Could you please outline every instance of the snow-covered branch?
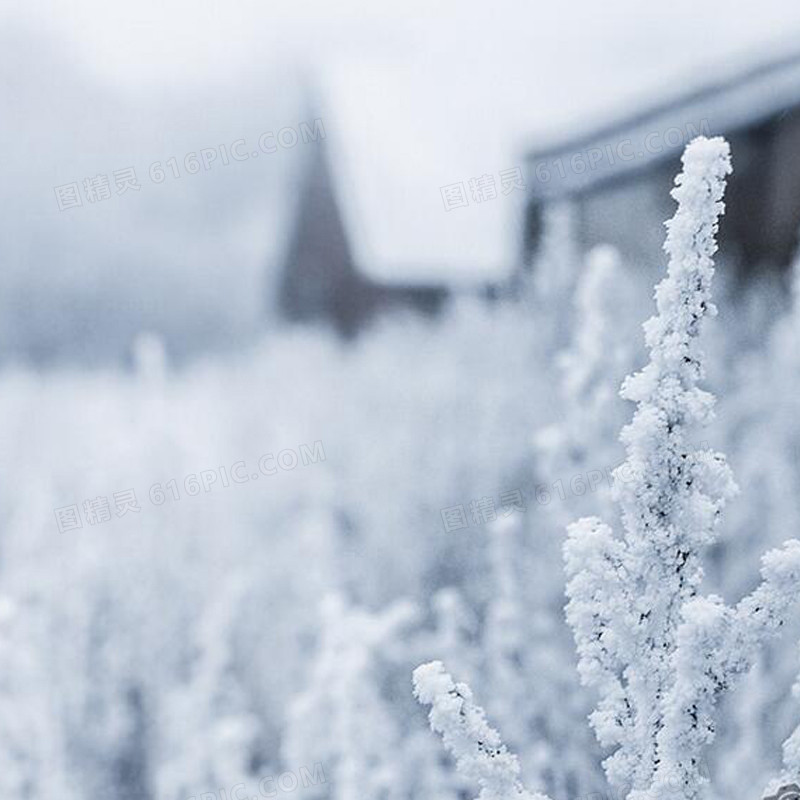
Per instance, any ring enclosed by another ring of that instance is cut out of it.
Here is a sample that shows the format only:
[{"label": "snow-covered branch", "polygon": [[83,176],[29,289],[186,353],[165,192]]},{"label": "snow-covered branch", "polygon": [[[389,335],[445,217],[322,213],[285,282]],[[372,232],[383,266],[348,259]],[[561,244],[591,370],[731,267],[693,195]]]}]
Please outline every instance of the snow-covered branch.
[{"label": "snow-covered branch", "polygon": [[284,752],[287,764],[298,764],[323,762],[332,775],[331,786],[320,786],[316,791],[338,800],[350,800],[391,796],[392,788],[400,784],[399,733],[396,722],[381,691],[381,659],[399,634],[416,619],[414,607],[402,600],[376,614],[351,605],[340,595],[326,597],[322,607],[323,635],[307,688],[291,703]]},{"label": "snow-covered branch", "polygon": [[618,747],[605,764],[611,782],[632,787],[632,798],[672,791],[687,800],[697,797],[705,780],[699,770],[702,749],[714,736],[713,712],[720,694],[736,676],[749,669],[765,636],[780,627],[794,601],[792,586],[800,567],[800,543],[794,542],[764,557],[763,584],[732,610],[715,597],[699,598],[703,551],[714,539],[719,514],[737,490],[722,454],[690,448],[689,435],[712,417],[713,397],[697,385],[705,373],[698,341],[703,319],[715,313],[710,291],[717,226],[727,174],[731,171],[729,149],[725,140],[698,138],[687,147],[673,194],[679,209],[667,225],[668,276],[656,288],[657,314],[644,325],[650,360],[645,369],[624,381],[622,395],[638,404],[632,421],[621,433],[628,455],[623,470],[634,479],[615,483],[615,495],[621,506],[624,533],[619,539],[598,519],[585,519],[571,526],[565,552],[569,582],[567,615],[575,635],[583,681],[600,689],[601,699],[592,720],[602,744]]},{"label": "snow-covered branch", "polygon": [[620,541],[594,520],[572,526],[566,550],[570,603],[568,614],[575,631],[584,679],[601,685],[602,701],[593,720],[602,742],[620,746],[606,763],[611,782],[646,788],[658,764],[657,737],[663,723],[660,705],[672,678],[668,656],[674,649],[681,605],[696,593],[702,574],[699,558],[702,547],[712,541],[716,518],[735,487],[723,457],[710,452],[692,452],[686,437],[692,425],[709,420],[714,399],[696,385],[703,376],[702,355],[697,344],[702,318],[714,312],[710,292],[717,220],[723,209],[724,178],[731,170],[728,144],[720,139],[695,139],[683,156],[684,171],[678,176],[673,194],[680,207],[669,224],[665,248],[670,256],[667,276],[656,289],[657,314],[644,325],[651,360],[643,371],[625,380],[621,394],[638,404],[632,422],[621,432],[628,456],[621,468],[634,479],[616,482],[616,496],[621,506],[625,533]]},{"label": "snow-covered branch", "polygon": [[445,745],[456,759],[458,771],[481,786],[479,800],[550,800],[544,795],[529,792],[520,782],[520,767],[516,756],[508,751],[497,732],[487,722],[482,708],[474,703],[471,690],[465,683],[455,683],[439,660],[418,666],[413,673],[414,693],[422,704],[431,705],[429,716],[432,729],[441,735]]}]

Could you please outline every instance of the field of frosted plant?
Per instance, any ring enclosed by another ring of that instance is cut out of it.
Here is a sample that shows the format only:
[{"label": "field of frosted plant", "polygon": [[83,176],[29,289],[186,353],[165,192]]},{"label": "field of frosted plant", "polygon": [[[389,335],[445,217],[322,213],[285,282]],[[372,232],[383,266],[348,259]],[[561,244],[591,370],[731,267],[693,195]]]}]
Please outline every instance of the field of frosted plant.
[{"label": "field of frosted plant", "polygon": [[[776,314],[763,295],[738,300],[710,270],[714,223],[725,177],[723,145],[706,142],[687,163],[681,213],[671,229],[671,269],[646,346],[640,325],[656,311],[650,291],[632,288],[627,265],[608,247],[579,260],[570,241],[549,240],[520,302],[459,301],[436,323],[409,317],[387,321],[347,348],[316,331],[275,333],[254,350],[175,368],[154,339],[142,338],[132,370],[84,372],[8,370],[0,376],[0,590],[0,784],[9,798],[238,798],[286,795],[335,800],[454,800],[477,795],[492,800],[545,791],[553,800],[578,800],[593,795],[755,798],[768,786],[800,778],[800,736],[781,747],[800,721],[800,703],[790,693],[800,667],[797,544],[770,558],[761,584],[759,557],[796,534],[799,519],[800,307],[792,300]],[[709,399],[697,386],[718,393],[717,418],[703,428]],[[560,282],[543,280],[550,262],[569,270]],[[705,445],[727,454],[739,494],[719,457],[705,454]],[[745,316],[766,332],[754,337],[734,326]],[[564,568],[568,524],[590,514],[599,519],[573,527]],[[650,364],[620,397],[622,380]],[[637,420],[620,443],[619,432],[637,411]],[[713,294],[721,315],[709,318]]]}]

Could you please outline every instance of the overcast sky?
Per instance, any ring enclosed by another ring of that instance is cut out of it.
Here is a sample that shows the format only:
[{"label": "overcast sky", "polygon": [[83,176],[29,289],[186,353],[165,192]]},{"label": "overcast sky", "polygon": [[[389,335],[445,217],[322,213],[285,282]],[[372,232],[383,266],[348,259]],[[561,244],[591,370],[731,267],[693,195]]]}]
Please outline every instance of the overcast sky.
[{"label": "overcast sky", "polygon": [[566,89],[579,101],[588,95],[601,97],[623,86],[645,86],[660,76],[679,74],[686,66],[780,37],[789,40],[800,31],[800,5],[792,0],[770,0],[733,4],[726,0],[674,0],[667,6],[635,0],[563,0],[549,3],[494,0],[490,3],[465,3],[461,0],[337,0],[293,0],[281,3],[258,0],[141,0],[126,4],[94,0],[13,0],[2,3],[2,14],[27,20],[68,44],[74,56],[110,84],[141,91],[144,86],[225,84],[281,61],[326,62],[334,55],[384,56],[394,50],[400,57],[422,51],[439,51],[449,59],[454,70],[486,66],[497,56],[511,55],[528,70],[541,70],[563,100]]}]

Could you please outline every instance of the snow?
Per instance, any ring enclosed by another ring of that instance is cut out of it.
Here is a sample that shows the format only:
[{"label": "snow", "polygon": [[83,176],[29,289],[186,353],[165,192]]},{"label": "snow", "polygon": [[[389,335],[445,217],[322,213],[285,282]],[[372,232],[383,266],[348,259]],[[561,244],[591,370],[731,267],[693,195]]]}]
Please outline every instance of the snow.
[{"label": "snow", "polygon": [[[527,152],[534,196],[557,197],[585,189],[610,178],[645,169],[652,163],[676,157],[696,134],[729,134],[800,106],[800,52],[793,42],[757,52],[748,51],[733,59],[711,62],[687,70],[675,80],[661,83],[624,101],[613,104],[603,114],[585,117],[582,125],[533,137]],[[553,163],[559,160],[566,166],[562,174],[556,173]],[[570,168],[572,157],[578,159],[577,166]],[[538,179],[537,167],[542,170],[542,179]]]},{"label": "snow", "polygon": [[[502,194],[499,171],[521,166],[514,158],[511,139],[516,132],[502,125],[490,128],[480,108],[481,98],[456,75],[432,84],[430,76],[436,73],[437,65],[402,61],[394,63],[357,63],[326,68],[322,94],[333,168],[358,267],[373,278],[388,283],[440,283],[469,284],[498,281],[508,276],[516,263],[524,191]],[[492,173],[496,182],[496,197],[477,202],[470,196],[468,180]],[[446,209],[440,188],[460,182],[469,201],[469,206]]]},{"label": "snow", "polygon": [[[800,778],[800,713],[788,690],[798,672],[800,542],[780,543],[797,532],[800,296],[757,319],[768,343],[741,332],[744,300],[714,321],[711,280],[729,156],[724,141],[697,141],[688,150],[673,195],[679,207],[666,232],[670,271],[656,291],[656,315],[645,327],[649,363],[615,395],[622,373],[635,372],[642,303],[624,301],[623,267],[613,250],[596,251],[584,262],[573,243],[556,234],[518,303],[457,302],[437,320],[387,319],[346,348],[320,331],[274,331],[253,349],[176,367],[171,349],[156,334],[135,338],[132,369],[0,372],[0,519],[2,519],[2,591],[0,592],[0,781],[10,797],[162,796],[167,800],[262,789],[266,775],[319,769],[328,779],[302,787],[318,800],[458,800],[480,789],[482,800],[526,799],[535,789],[557,799],[606,794],[601,752],[592,735],[616,751],[606,765],[617,795],[701,798],[710,775],[714,796],[752,799],[769,776],[780,785]],[[410,193],[461,177],[460,169],[491,171],[530,120],[603,106],[625,81],[602,90],[584,77],[599,51],[631,83],[662,77],[677,51],[712,59],[735,41],[743,17],[677,1],[664,26],[682,34],[663,55],[645,34],[616,52],[605,33],[628,25],[632,5],[611,5],[591,37],[577,35],[568,4],[557,29],[548,9],[534,9],[516,31],[510,4],[475,13],[474,28],[429,19],[400,26],[407,64],[374,42],[364,63],[381,64],[372,77],[339,53],[327,77],[343,101],[330,113],[330,143],[337,148],[351,224],[376,226],[381,241],[361,232],[359,258],[380,279],[473,282],[501,273],[505,251],[498,238],[503,211],[452,224],[416,218]],[[256,319],[263,257],[283,227],[279,176],[251,165],[228,180],[186,176],[157,200],[135,197],[127,204],[70,219],[38,209],[42,191],[51,202],[51,177],[124,166],[115,156],[138,142],[137,114],[117,118],[124,103],[77,123],[69,108],[95,90],[69,87],[68,60],[38,64],[64,80],[31,122],[25,80],[6,107],[11,143],[2,230],[10,235],[3,277],[15,318],[0,314],[8,332],[23,337],[21,318],[71,343],[50,315],[64,290],[85,297],[90,312],[76,317],[103,340],[121,308],[152,310],[190,339],[200,330]],[[247,115],[269,101],[256,92],[228,107],[216,93],[145,125],[148,160],[259,132],[262,117]],[[185,482],[216,465],[257,464],[260,454],[323,441],[326,458],[308,468],[156,503],[147,488]],[[57,531],[53,510],[136,486],[142,511],[68,532]],[[492,524],[469,519],[461,531],[442,531],[442,510],[521,486],[525,512],[505,513],[499,504]],[[587,489],[587,476],[612,473],[621,444],[616,439],[622,405],[637,406],[623,439],[628,459],[614,474],[619,513],[606,492]],[[691,444],[721,398],[712,440],[723,442],[744,490],[736,498],[724,456]],[[578,664],[564,617],[564,583],[560,557],[565,520],[581,517],[563,550]],[[508,52],[464,31],[509,29]],[[495,73],[470,74],[467,53],[493,59]],[[188,43],[165,27],[157,36],[185,56]],[[370,159],[389,199],[357,168]],[[421,703],[431,706],[429,731],[408,679],[413,674]],[[775,6],[766,0],[754,29],[770,22]],[[720,751],[711,774],[703,768],[707,747]],[[566,61],[587,85],[569,84]],[[206,113],[227,125],[202,128]],[[3,64],[14,70],[22,43]],[[614,70],[591,75],[601,84]]]},{"label": "snow", "polygon": [[522,800],[547,800],[544,796],[528,792],[519,782],[520,767],[516,756],[508,752],[499,735],[487,722],[482,708],[474,704],[471,691],[465,683],[456,684],[445,670],[443,664],[439,661],[417,666],[413,676],[415,693],[422,704],[431,705],[429,717],[432,729],[440,733],[446,746],[456,756],[458,769],[481,786],[479,800],[505,800],[511,797],[518,797]]},{"label": "snow", "polygon": [[797,581],[800,541],[793,540],[763,556],[762,583],[732,609],[716,596],[699,595],[704,573],[701,556],[715,540],[721,512],[737,490],[723,456],[707,450],[692,451],[686,434],[710,420],[713,397],[697,385],[705,377],[704,358],[697,345],[702,321],[716,312],[709,298],[717,229],[731,156],[726,140],[697,138],[686,148],[672,194],[679,207],[667,226],[668,274],[656,288],[657,314],[643,326],[651,358],[644,369],[623,382],[622,395],[637,403],[632,422],[621,431],[633,480],[622,482],[623,468],[618,468],[615,490],[622,512],[623,534],[619,538],[595,517],[572,524],[564,554],[569,578],[567,618],[574,630],[583,682],[600,690],[601,698],[592,720],[602,744],[616,748],[604,763],[610,782],[628,787],[630,800],[640,800],[678,790],[686,800],[701,798],[708,779],[701,769],[701,757],[716,735],[715,717],[720,699],[753,664],[766,639],[787,623],[799,600],[791,586]]}]

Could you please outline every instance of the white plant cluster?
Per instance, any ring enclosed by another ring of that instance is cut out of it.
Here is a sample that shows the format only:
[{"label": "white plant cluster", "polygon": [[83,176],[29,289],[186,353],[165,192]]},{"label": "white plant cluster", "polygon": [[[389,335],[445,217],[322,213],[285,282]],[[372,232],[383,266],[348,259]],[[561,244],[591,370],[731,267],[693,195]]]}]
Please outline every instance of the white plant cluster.
[{"label": "white plant cluster", "polygon": [[[445,653],[438,654],[486,698],[486,709],[502,731],[505,741],[520,757],[525,781],[556,797],[583,796],[602,783],[602,773],[597,769],[599,750],[584,722],[589,712],[588,699],[580,687],[574,664],[574,648],[563,620],[564,578],[557,555],[563,538],[557,530],[547,529],[548,518],[539,512],[523,522],[521,517],[498,520],[490,529],[488,547],[491,592],[486,611],[481,645],[484,667],[483,681],[473,682],[459,660],[448,660]],[[531,540],[537,530],[546,532],[544,541],[531,548]]]},{"label": "white plant cluster", "polygon": [[441,734],[444,744],[456,759],[457,769],[481,786],[479,800],[547,800],[544,795],[529,792],[520,781],[520,767],[517,757],[508,751],[497,732],[487,722],[483,709],[474,703],[471,690],[465,683],[455,683],[439,661],[435,661],[420,666],[413,672],[414,692],[421,703],[431,706],[429,717],[432,729]]},{"label": "white plant cluster", "polygon": [[535,436],[537,463],[545,477],[556,476],[568,479],[578,471],[611,468],[616,452],[615,437],[621,423],[622,403],[617,396],[619,384],[632,367],[636,350],[633,345],[636,315],[634,311],[636,299],[631,281],[618,250],[610,245],[599,245],[587,255],[583,271],[576,286],[573,315],[575,333],[567,348],[557,357],[559,392],[563,414],[559,422],[542,428]]},{"label": "white plant cluster", "polygon": [[562,200],[545,207],[542,214],[541,229],[541,239],[533,265],[532,277],[527,288],[526,298],[537,319],[539,335],[548,351],[559,350],[565,346],[569,338],[570,318],[568,311],[580,264],[580,257],[575,235],[576,217],[577,211],[571,200]]},{"label": "white plant cluster", "polygon": [[644,327],[651,360],[644,370],[625,381],[622,395],[638,404],[632,423],[622,431],[628,459],[619,470],[633,477],[616,483],[624,527],[622,538],[596,518],[583,519],[571,526],[565,555],[569,577],[567,616],[575,634],[582,680],[600,691],[601,699],[592,721],[602,745],[616,748],[605,764],[611,783],[628,788],[634,798],[669,788],[687,799],[697,797],[706,778],[700,774],[701,749],[715,737],[713,710],[721,692],[751,665],[762,639],[782,624],[794,600],[791,584],[800,576],[800,544],[794,541],[764,557],[761,586],[732,610],[717,597],[699,597],[702,551],[714,541],[716,524],[723,507],[736,491],[729,470],[721,454],[691,448],[688,435],[711,418],[713,398],[697,385],[705,374],[698,342],[702,319],[715,312],[710,296],[715,236],[726,176],[731,170],[728,144],[719,138],[694,140],[686,150],[673,194],[679,208],[667,228],[668,275],[656,289],[657,313]]},{"label": "white plant cluster", "polygon": [[[68,800],[79,795],[70,781],[64,760],[65,744],[60,730],[51,724],[56,698],[47,679],[39,613],[35,599],[13,600],[7,596],[1,596],[0,602],[0,788],[5,797],[50,797],[51,781],[57,782],[59,794]],[[28,620],[38,620],[39,624],[31,625]]]},{"label": "white plant cluster", "polygon": [[536,621],[525,617],[525,605],[517,561],[521,551],[518,544],[520,529],[514,520],[500,520],[494,527],[489,545],[489,555],[493,592],[488,606],[484,642],[487,683],[487,691],[491,693],[494,714],[500,722],[506,738],[518,746],[527,740],[532,714],[539,711],[529,703],[531,694],[525,677],[530,666],[528,645],[531,631],[536,625]]},{"label": "white plant cluster", "polygon": [[[705,375],[699,340],[703,319],[716,313],[711,296],[716,235],[726,177],[731,171],[729,146],[722,138],[699,138],[688,146],[672,194],[679,207],[669,222],[665,248],[669,257],[667,276],[656,288],[657,314],[644,325],[650,363],[624,381],[621,396],[637,404],[633,419],[620,435],[628,457],[615,473],[614,495],[621,508],[622,535],[594,516],[571,524],[564,553],[568,578],[566,615],[576,641],[580,679],[599,692],[599,704],[590,719],[601,745],[614,750],[604,763],[609,781],[633,800],[672,795],[688,800],[699,798],[708,779],[703,769],[705,749],[714,738],[716,707],[723,693],[752,666],[765,640],[783,626],[796,603],[796,586],[800,578],[800,542],[793,540],[763,556],[760,585],[732,608],[715,595],[702,596],[703,552],[714,542],[721,511],[738,490],[722,454],[692,447],[691,437],[712,418],[714,397],[699,387]],[[519,761],[506,750],[465,684],[455,684],[439,661],[420,666],[414,673],[415,694],[422,703],[431,704],[430,723],[456,758],[458,770],[481,787],[481,800],[532,796],[520,781]],[[489,606],[496,636],[498,669],[504,668],[521,645],[508,553],[498,546],[494,567],[507,589]],[[796,735],[786,746],[789,761],[797,752]],[[587,383],[577,368],[572,377],[579,388]],[[531,674],[526,677],[533,684],[542,676]]]},{"label": "white plant cluster", "polygon": [[[800,782],[800,723],[784,744],[783,749],[783,758],[784,770],[780,778],[774,783],[783,784],[791,782]],[[800,699],[800,678],[793,688],[793,693],[796,698]],[[773,786],[767,790],[776,788]]]},{"label": "white plant cluster", "polygon": [[[764,332],[766,341],[745,348],[730,344],[732,359],[726,371],[731,377],[725,396],[725,414],[721,414],[714,435],[725,441],[725,448],[740,485],[747,488],[745,502],[735,501],[725,515],[725,534],[713,549],[708,567],[709,583],[725,598],[741,597],[754,586],[753,566],[765,549],[774,548],[800,529],[800,477],[797,454],[800,443],[800,394],[797,390],[797,377],[800,372],[800,261],[796,255],[788,277],[789,293],[782,285],[774,286],[765,298],[760,291],[748,291],[749,302],[758,305],[757,330]],[[714,771],[714,789],[720,795],[735,795],[743,785],[767,785],[778,770],[780,745],[797,722],[797,705],[787,701],[797,677],[798,651],[787,644],[800,638],[800,615],[792,615],[781,637],[765,644],[755,668],[743,680],[740,688],[724,704],[715,753],[719,754]],[[786,306],[786,313],[776,316],[776,309]]]},{"label": "white plant cluster", "polygon": [[399,729],[387,702],[381,697],[378,662],[391,643],[414,618],[414,610],[409,604],[401,602],[378,614],[352,607],[340,595],[333,595],[324,600],[322,612],[323,640],[305,690],[291,703],[284,755],[286,763],[292,765],[324,763],[330,784],[317,787],[317,791],[324,792],[331,787],[336,800],[359,800],[365,797],[397,798],[403,795]]},{"label": "white plant cluster", "polygon": [[[210,608],[201,624],[196,645],[197,654],[189,680],[165,700],[164,726],[168,734],[164,738],[165,750],[174,756],[162,764],[158,772],[158,792],[161,797],[178,798],[201,794],[209,788],[250,782],[254,777],[250,768],[259,750],[260,728],[258,718],[251,710],[251,700],[246,689],[238,659],[235,622],[247,600],[248,583],[244,576],[237,575],[222,588],[215,604]],[[198,772],[196,764],[204,765]]]},{"label": "white plant cluster", "polygon": [[[531,798],[533,788],[556,800],[608,796],[603,756],[620,800],[700,800],[708,752],[709,800],[751,800],[800,779],[800,707],[788,697],[797,675],[800,615],[791,613],[800,580],[798,543],[775,549],[800,526],[800,302],[779,319],[785,289],[749,282],[720,321],[705,378],[698,336],[709,315],[716,224],[729,165],[725,143],[701,139],[690,146],[675,194],[679,206],[668,235],[669,274],[657,291],[658,313],[647,326],[648,367],[625,382],[624,397],[637,403],[634,420],[619,437],[630,407],[617,388],[639,360],[643,273],[606,246],[580,258],[574,235],[579,208],[569,203],[550,207],[527,299],[466,297],[433,317],[385,317],[345,347],[321,330],[276,330],[252,352],[170,365],[156,339],[139,340],[133,371],[0,369],[0,785],[8,797],[35,800],[72,797],[158,800],[265,795],[268,776],[324,769],[324,780],[298,786],[297,800],[463,800],[481,791],[484,800]],[[192,495],[184,479],[212,465],[245,463],[250,475],[262,454],[321,441],[327,456],[297,469]],[[83,502],[135,486],[141,511],[99,522],[56,534],[52,509],[83,511]],[[746,491],[730,503],[734,483],[721,455],[694,448],[713,407],[703,385],[721,396],[720,423],[707,434],[729,458]],[[417,699],[407,685],[414,666],[440,660],[462,685],[435,664],[417,671]],[[462,506],[462,527],[442,525],[441,510]],[[627,450],[612,500],[606,470],[621,462]],[[502,499],[518,488],[520,503],[509,512]],[[160,504],[148,490],[156,482],[167,498]],[[431,728],[418,699],[433,706]]]},{"label": "white plant cluster", "polygon": [[[622,402],[615,394],[632,361],[631,338],[621,327],[633,328],[633,294],[618,250],[600,245],[588,254],[575,288],[572,312],[574,335],[555,360],[561,419],[535,433],[533,458],[534,482],[545,487],[554,502],[530,509],[526,520],[515,516],[492,525],[487,545],[491,587],[482,642],[486,673],[484,682],[467,681],[486,695],[487,708],[522,761],[524,778],[533,785],[542,786],[555,796],[587,795],[603,781],[597,770],[598,748],[584,724],[590,700],[581,690],[573,667],[574,647],[569,631],[563,624],[564,576],[560,555],[566,523],[574,517],[575,503],[585,510],[603,508],[607,493],[597,483],[620,458],[614,439],[621,423]],[[561,208],[551,221],[553,229],[543,246],[543,269],[565,269],[571,249],[562,243],[568,239],[569,208]],[[554,481],[567,491],[577,488],[571,503],[561,502]],[[540,296],[541,305],[551,310],[559,305],[547,296]],[[466,676],[462,663],[445,659],[448,664],[457,664],[461,675]],[[531,674],[540,676],[532,685]]]}]

